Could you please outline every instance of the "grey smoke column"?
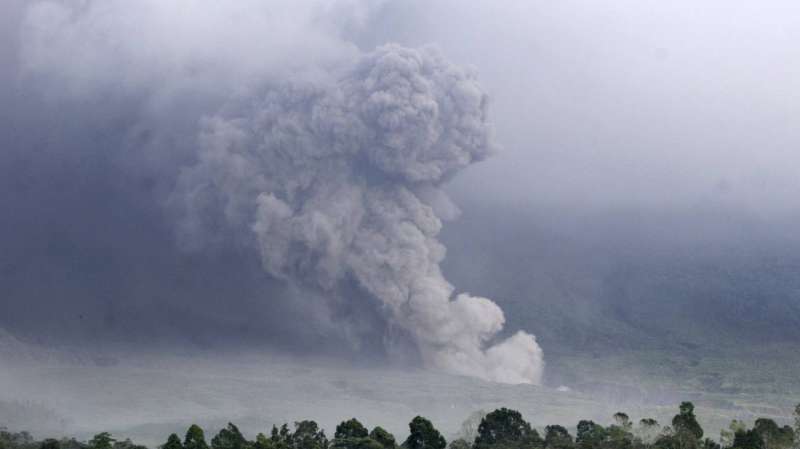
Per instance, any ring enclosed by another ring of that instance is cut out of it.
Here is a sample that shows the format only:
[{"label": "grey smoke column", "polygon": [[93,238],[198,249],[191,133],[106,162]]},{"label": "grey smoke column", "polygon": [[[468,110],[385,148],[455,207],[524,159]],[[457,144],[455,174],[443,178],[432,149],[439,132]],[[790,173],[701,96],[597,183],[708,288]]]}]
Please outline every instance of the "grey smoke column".
[{"label": "grey smoke column", "polygon": [[502,311],[491,300],[462,293],[454,296],[454,287],[443,277],[439,265],[445,256],[445,247],[436,239],[445,217],[455,208],[438,186],[460,170],[488,156],[494,150],[487,115],[487,99],[472,75],[448,62],[432,49],[415,50],[389,45],[363,56],[329,83],[283,85],[263,90],[252,99],[234,102],[204,123],[197,164],[184,170],[171,202],[182,211],[181,235],[187,245],[198,247],[231,235],[236,242],[258,245],[265,270],[273,275],[337,298],[344,283],[354,283],[377,301],[391,322],[412,334],[427,365],[455,373],[508,383],[539,383],[542,370],[542,352],[532,335],[522,332],[492,346],[486,346],[505,324]]}]

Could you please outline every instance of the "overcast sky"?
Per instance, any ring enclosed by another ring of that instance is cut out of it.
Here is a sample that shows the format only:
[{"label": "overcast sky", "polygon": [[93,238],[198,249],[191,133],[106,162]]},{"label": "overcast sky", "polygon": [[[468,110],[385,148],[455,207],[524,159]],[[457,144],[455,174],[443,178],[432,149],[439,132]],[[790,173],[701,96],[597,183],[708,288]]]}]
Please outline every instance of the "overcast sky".
[{"label": "overcast sky", "polygon": [[453,59],[476,66],[493,100],[493,117],[505,152],[461,179],[460,187],[479,177],[490,184],[494,195],[519,195],[532,200],[572,206],[625,204],[665,206],[710,201],[750,208],[766,213],[792,211],[798,187],[797,151],[800,132],[797,128],[800,54],[794,43],[798,41],[798,5],[785,0],[759,4],[737,1],[675,2],[639,1],[587,2],[503,2],[416,2],[414,7],[387,6],[379,28],[364,35],[364,42],[375,43],[389,38],[411,43],[437,42]]}]

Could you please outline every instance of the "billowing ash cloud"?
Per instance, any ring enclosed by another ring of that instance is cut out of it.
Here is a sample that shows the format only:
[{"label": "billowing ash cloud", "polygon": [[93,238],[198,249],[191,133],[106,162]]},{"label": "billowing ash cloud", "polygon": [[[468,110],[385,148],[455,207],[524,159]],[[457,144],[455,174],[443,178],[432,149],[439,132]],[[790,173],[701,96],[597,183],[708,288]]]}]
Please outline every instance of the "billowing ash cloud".
[{"label": "billowing ash cloud", "polygon": [[226,241],[258,247],[266,272],[336,300],[347,300],[347,295],[365,294],[374,299],[391,324],[411,335],[427,365],[455,373],[508,383],[539,383],[542,369],[542,353],[533,336],[523,332],[490,346],[504,324],[504,314],[490,299],[454,293],[454,288],[442,275],[439,264],[445,256],[445,248],[437,239],[443,220],[455,209],[438,186],[464,168],[487,157],[494,149],[487,114],[487,98],[471,74],[449,63],[433,49],[415,50],[389,44],[359,58],[325,83],[277,83],[229,103],[220,113],[204,120],[197,163],[183,170],[169,203],[180,212],[179,226],[182,243],[193,249]]},{"label": "billowing ash cloud", "polygon": [[1,114],[11,126],[0,127],[0,199],[5,214],[0,220],[0,281],[9,295],[0,304],[0,327],[24,334],[53,334],[53,340],[128,341],[144,338],[166,347],[169,337],[211,347],[229,343],[329,354],[351,349],[359,355],[419,359],[409,340],[427,365],[444,370],[504,382],[539,382],[542,354],[533,337],[522,332],[498,343],[504,323],[503,312],[490,300],[456,293],[439,270],[446,251],[437,238],[443,221],[459,213],[441,189],[444,182],[493,151],[485,96],[472,74],[450,64],[433,50],[358,45],[352,40],[381,1],[247,0],[232,2],[90,0],[83,2],[13,2],[12,26],[1,29],[0,60],[12,69],[0,73]]}]

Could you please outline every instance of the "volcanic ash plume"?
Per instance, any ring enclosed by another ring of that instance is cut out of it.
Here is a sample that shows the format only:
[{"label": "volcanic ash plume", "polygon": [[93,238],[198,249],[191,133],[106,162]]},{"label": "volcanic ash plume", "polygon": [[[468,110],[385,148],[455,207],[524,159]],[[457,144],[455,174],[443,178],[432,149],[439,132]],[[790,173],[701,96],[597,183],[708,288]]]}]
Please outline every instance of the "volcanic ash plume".
[{"label": "volcanic ash plume", "polygon": [[446,61],[434,50],[386,46],[362,57],[333,81],[316,85],[285,85],[264,90],[252,100],[236,102],[204,124],[197,164],[184,170],[173,198],[183,208],[182,233],[188,243],[196,245],[232,234],[237,242],[251,242],[259,248],[265,271],[277,277],[339,298],[343,285],[355,285],[379,302],[390,322],[410,333],[427,365],[454,373],[507,383],[539,383],[542,369],[542,352],[532,335],[522,332],[486,348],[504,325],[504,313],[490,299],[455,293],[439,269],[446,250],[436,237],[442,226],[440,215],[454,208],[438,186],[460,170],[488,156],[493,149],[487,115],[487,99],[472,75]]}]

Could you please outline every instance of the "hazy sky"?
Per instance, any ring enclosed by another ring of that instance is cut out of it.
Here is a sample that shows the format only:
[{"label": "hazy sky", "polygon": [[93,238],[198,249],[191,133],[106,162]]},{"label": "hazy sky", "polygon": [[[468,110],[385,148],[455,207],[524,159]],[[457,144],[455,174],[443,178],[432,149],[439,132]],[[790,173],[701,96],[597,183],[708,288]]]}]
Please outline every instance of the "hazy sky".
[{"label": "hazy sky", "polygon": [[[728,203],[767,212],[793,210],[798,185],[796,149],[800,132],[795,125],[798,109],[800,55],[794,43],[798,41],[798,5],[784,0],[764,3],[713,1],[513,2],[411,2],[415,7],[388,5],[377,30],[363,34],[365,45],[391,38],[410,43],[437,42],[453,59],[476,66],[491,97],[495,122],[505,153],[473,170],[473,175],[489,181],[493,195],[519,195],[537,202],[550,202],[567,206],[630,204],[646,205],[687,204],[700,201]],[[476,178],[465,176],[459,187]]]}]

